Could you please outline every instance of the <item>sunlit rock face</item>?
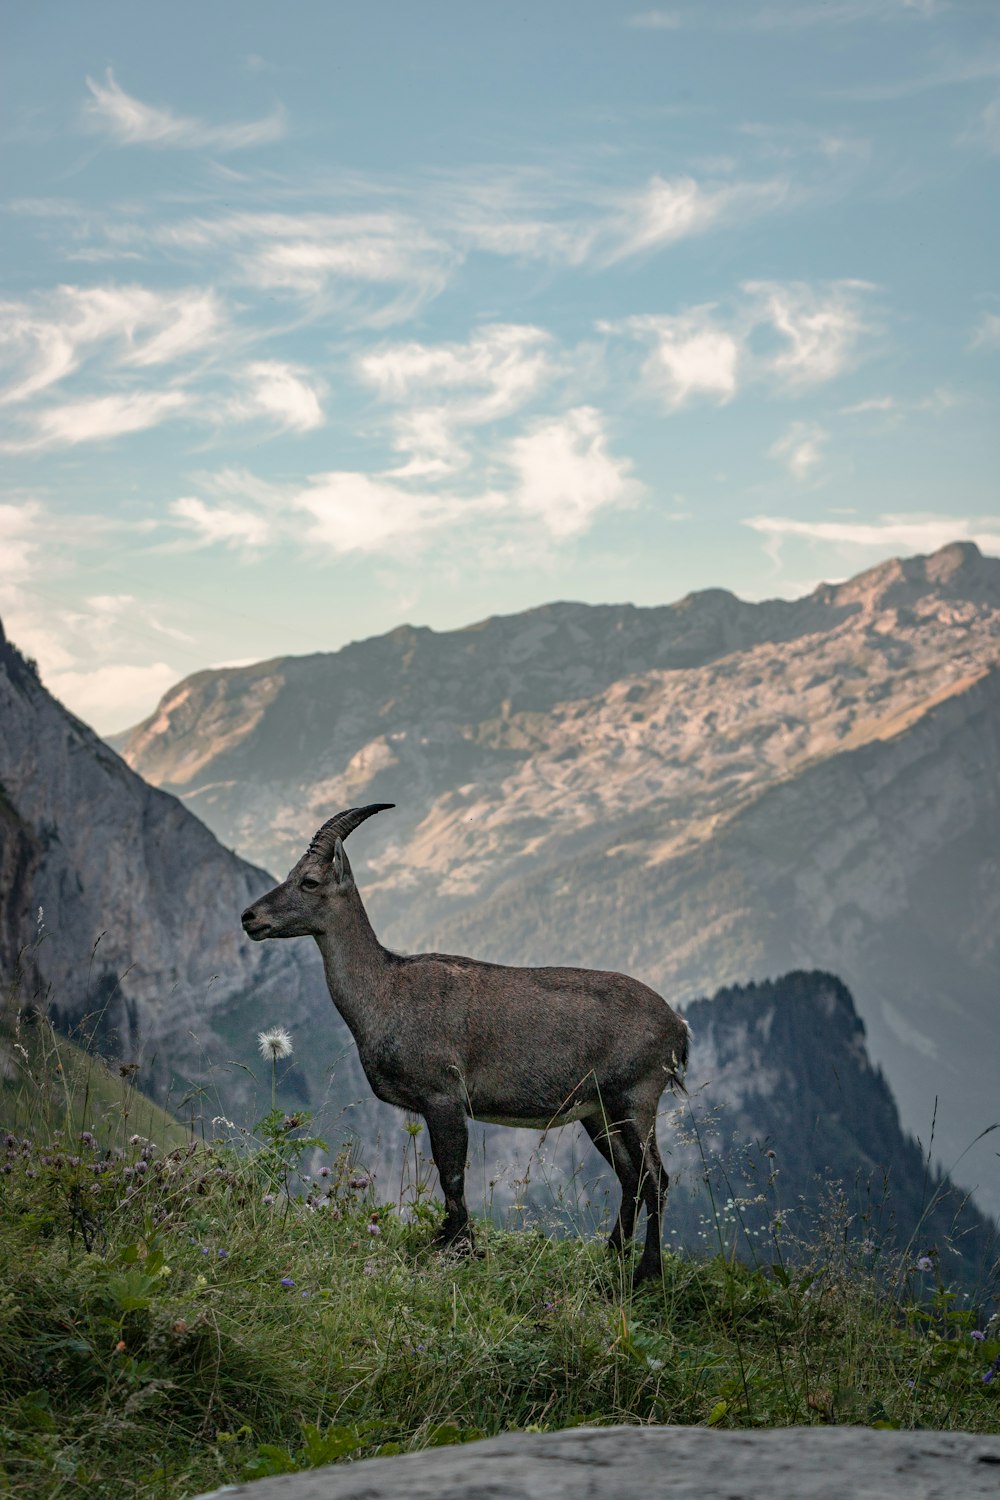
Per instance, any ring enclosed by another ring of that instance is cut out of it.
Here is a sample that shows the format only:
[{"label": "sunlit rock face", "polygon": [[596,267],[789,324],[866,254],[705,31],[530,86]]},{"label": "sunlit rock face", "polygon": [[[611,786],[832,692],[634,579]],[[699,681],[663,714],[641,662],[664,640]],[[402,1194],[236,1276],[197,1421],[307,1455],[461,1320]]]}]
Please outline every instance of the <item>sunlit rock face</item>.
[{"label": "sunlit rock face", "polygon": [[[998,660],[1000,656],[1000,563],[959,542],[928,557],[889,562],[797,600],[748,603],[715,589],[658,609],[561,603],[444,634],[408,626],[338,651],[195,675],[167,694],[152,718],[116,741],[130,764],[199,814],[227,845],[283,874],[317,823],[341,806],[381,800],[398,803],[352,843],[352,859],[380,937],[397,948],[437,947],[515,963],[569,962],[628,970],[676,1000],[800,966],[829,968],[848,982],[910,1130],[929,1138],[937,1098],[935,1149],[949,1166],[995,1117],[994,1042],[1000,963]],[[989,1139],[963,1158],[958,1174],[1000,1212],[1000,1178]]]}]

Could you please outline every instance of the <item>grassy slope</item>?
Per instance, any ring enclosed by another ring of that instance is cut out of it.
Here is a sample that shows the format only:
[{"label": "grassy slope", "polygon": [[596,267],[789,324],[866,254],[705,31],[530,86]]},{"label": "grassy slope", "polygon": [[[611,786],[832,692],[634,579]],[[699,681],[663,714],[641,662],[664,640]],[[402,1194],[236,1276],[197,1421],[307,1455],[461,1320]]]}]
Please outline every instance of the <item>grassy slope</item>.
[{"label": "grassy slope", "polygon": [[722,1256],[667,1257],[662,1285],[633,1297],[599,1242],[479,1225],[480,1256],[468,1261],[432,1254],[427,1243],[439,1210],[429,1201],[415,1135],[411,1170],[390,1203],[343,1158],[306,1185],[310,1200],[287,1200],[281,1186],[300,1153],[301,1129],[283,1126],[278,1112],[262,1142],[180,1147],[170,1154],[126,1143],[123,1156],[107,1148],[120,1122],[92,1142],[34,1135],[0,1144],[0,1490],[23,1497],[184,1497],[232,1480],[333,1459],[403,1450],[530,1426],[553,1429],[581,1422],[689,1422],[742,1426],[840,1421],[1000,1430],[1000,1379],[982,1380],[1000,1350],[1000,1329],[971,1307],[939,1284],[936,1269],[884,1265],[877,1246],[856,1244],[835,1221],[819,1227],[794,1268],[778,1225],[758,1267],[743,1267]]},{"label": "grassy slope", "polygon": [[0,1128],[49,1139],[57,1128],[73,1135],[89,1127],[110,1145],[125,1146],[130,1135],[137,1133],[167,1148],[187,1143],[187,1131],[174,1117],[135,1089],[128,1074],[53,1031],[46,1021],[19,1019],[9,1011],[0,1021]]}]

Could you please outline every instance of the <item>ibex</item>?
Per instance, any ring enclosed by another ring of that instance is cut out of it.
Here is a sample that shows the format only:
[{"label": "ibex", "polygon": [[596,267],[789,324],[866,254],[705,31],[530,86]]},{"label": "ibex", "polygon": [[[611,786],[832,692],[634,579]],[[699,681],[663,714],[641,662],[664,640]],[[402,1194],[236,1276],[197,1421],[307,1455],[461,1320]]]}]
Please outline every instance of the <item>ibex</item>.
[{"label": "ibex", "polygon": [[661,1218],[669,1185],[654,1135],[658,1102],[666,1085],[681,1086],[688,1055],[688,1025],[654,991],[635,979],[616,973],[564,967],[513,967],[444,954],[399,955],[385,948],[376,938],[352,875],[343,841],[363,820],[395,804],[374,804],[341,812],[323,824],[284,882],[242,912],[242,926],[251,940],[313,936],[320,948],[331,998],[352,1032],[367,1079],[378,1098],[424,1117],[445,1201],[445,1218],[435,1242],[472,1248],[465,1196],[468,1119],[542,1129],[578,1120],[621,1182],[622,1203],[608,1246],[620,1253],[632,1236],[640,1201],[647,1209],[646,1237],[634,1284],[661,1275]]}]

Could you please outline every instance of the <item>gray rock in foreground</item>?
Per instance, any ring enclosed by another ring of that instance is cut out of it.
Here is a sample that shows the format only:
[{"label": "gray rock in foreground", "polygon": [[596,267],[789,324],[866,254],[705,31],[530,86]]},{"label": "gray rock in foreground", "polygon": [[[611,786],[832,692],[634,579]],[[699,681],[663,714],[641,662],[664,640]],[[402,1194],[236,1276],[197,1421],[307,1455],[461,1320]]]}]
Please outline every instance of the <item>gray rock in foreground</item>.
[{"label": "gray rock in foreground", "polygon": [[853,1428],[795,1428],[754,1431],[713,1432],[704,1428],[620,1426],[545,1434],[512,1433],[494,1439],[403,1456],[340,1465],[228,1487],[201,1498],[248,1496],[248,1500],[654,1500],[829,1500],[879,1500],[902,1495],[908,1500],[945,1500],[1000,1496],[1000,1437],[951,1432],[900,1432]]}]

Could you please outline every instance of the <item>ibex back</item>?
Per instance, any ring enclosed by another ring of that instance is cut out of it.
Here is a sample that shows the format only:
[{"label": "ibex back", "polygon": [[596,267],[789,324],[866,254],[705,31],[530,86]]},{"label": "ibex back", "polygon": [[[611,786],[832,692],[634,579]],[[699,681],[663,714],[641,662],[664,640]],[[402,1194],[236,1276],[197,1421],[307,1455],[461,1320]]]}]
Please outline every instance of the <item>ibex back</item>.
[{"label": "ibex back", "polygon": [[443,954],[398,955],[385,948],[374,934],[352,875],[342,840],[366,818],[395,804],[375,804],[342,812],[323,825],[284,882],[243,911],[242,925],[252,940],[312,936],[319,944],[331,998],[353,1034],[369,1084],[380,1099],[424,1117],[444,1197],[446,1214],[438,1242],[471,1245],[464,1189],[468,1138],[467,1119],[540,1129],[580,1120],[600,1154],[613,1166],[622,1186],[621,1210],[608,1244],[619,1253],[632,1236],[640,1203],[647,1207],[646,1243],[633,1280],[637,1283],[661,1274],[661,1220],[669,1182],[656,1143],[655,1123],[660,1096],[667,1085],[681,1086],[688,1055],[688,1025],[655,992],[637,980],[618,973],[563,967],[512,967]]}]

